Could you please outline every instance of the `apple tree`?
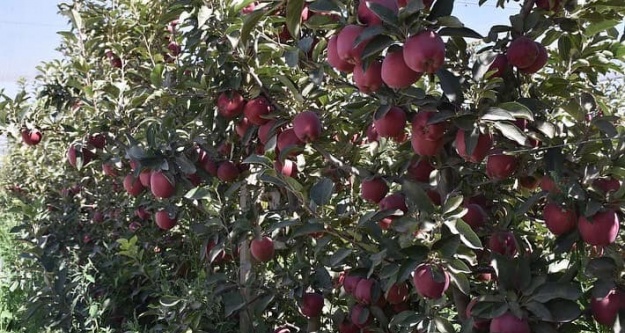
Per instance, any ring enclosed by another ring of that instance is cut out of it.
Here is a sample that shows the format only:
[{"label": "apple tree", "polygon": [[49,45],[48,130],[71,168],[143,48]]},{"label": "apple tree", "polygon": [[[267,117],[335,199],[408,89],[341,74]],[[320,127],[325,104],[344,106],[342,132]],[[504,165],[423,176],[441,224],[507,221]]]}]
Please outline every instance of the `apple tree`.
[{"label": "apple tree", "polygon": [[79,0],[58,5],[72,27],[61,33],[63,59],[42,64],[33,95],[2,96],[2,128],[14,141],[2,181],[13,197],[11,209],[21,212],[25,221],[15,232],[27,245],[24,256],[34,282],[23,287],[31,296],[23,314],[23,325],[66,331],[185,332],[618,332],[625,322],[622,231],[625,166],[622,83],[625,46],[622,25],[625,7],[620,0],[568,0],[480,1],[480,5],[519,9],[505,25],[494,25],[485,37],[462,23],[454,0],[372,0],[204,1]]}]

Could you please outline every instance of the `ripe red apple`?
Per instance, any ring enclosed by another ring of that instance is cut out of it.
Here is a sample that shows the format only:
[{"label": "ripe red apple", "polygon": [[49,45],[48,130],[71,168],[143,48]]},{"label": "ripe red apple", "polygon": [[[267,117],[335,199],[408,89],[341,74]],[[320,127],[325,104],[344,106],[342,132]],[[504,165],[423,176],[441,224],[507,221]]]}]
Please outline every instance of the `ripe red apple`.
[{"label": "ripe red apple", "polygon": [[361,194],[362,198],[370,202],[374,203],[378,203],[385,197],[389,190],[389,187],[383,179],[379,177],[376,177],[363,180],[361,186]]},{"label": "ripe red apple", "polygon": [[539,8],[550,11],[558,11],[560,8],[560,0],[536,0],[535,5]]},{"label": "ripe red apple", "polygon": [[147,209],[145,207],[141,206],[135,210],[135,214],[139,219],[143,220],[147,220],[150,216],[151,215]]},{"label": "ripe red apple", "polygon": [[552,178],[547,175],[544,175],[541,179],[539,185],[543,191],[545,191],[556,194],[556,193],[560,193],[560,190],[553,180]]},{"label": "ripe red apple", "polygon": [[362,64],[357,64],[354,69],[353,76],[353,80],[355,84],[362,93],[369,94],[373,93],[380,89],[383,85],[381,74],[382,62],[377,60],[370,63],[366,70],[363,70]]},{"label": "ripe red apple", "polygon": [[376,280],[369,278],[368,279],[362,278],[358,283],[354,292],[354,296],[359,303],[366,304],[371,304],[376,303],[377,299],[373,300],[374,292],[374,288],[377,288]]},{"label": "ripe red apple", "polygon": [[230,161],[225,161],[220,163],[217,169],[217,178],[225,182],[232,182],[236,180],[239,176],[240,172],[236,165]]},{"label": "ripe red apple", "polygon": [[486,330],[490,327],[491,320],[487,319],[482,319],[473,317],[472,312],[473,307],[474,307],[478,300],[478,298],[473,298],[468,304],[465,311],[465,314],[467,318],[472,318],[472,316],[474,320],[473,323],[473,327],[478,330],[483,331],[481,330]]},{"label": "ripe red apple", "polygon": [[436,73],[443,65],[445,58],[445,44],[441,37],[435,32],[429,30],[425,30],[408,38],[405,42],[403,52],[405,64],[414,71],[420,73]]},{"label": "ripe red apple", "polygon": [[580,216],[578,222],[578,227],[582,240],[588,244],[598,246],[607,246],[615,241],[619,230],[619,220],[615,211],[611,209],[597,213],[590,217]]},{"label": "ripe red apple", "polygon": [[520,69],[527,68],[531,66],[535,62],[538,57],[539,53],[539,49],[537,44],[531,39],[525,36],[521,36],[513,40],[510,44],[507,50],[507,58],[510,64]]},{"label": "ripe red apple", "polygon": [[464,204],[467,209],[466,215],[462,216],[462,220],[471,226],[472,229],[476,229],[480,228],[485,225],[488,217],[484,209],[480,205],[474,204]]},{"label": "ripe red apple", "polygon": [[154,196],[160,198],[168,198],[172,196],[175,192],[175,181],[169,177],[161,171],[155,171],[151,173],[150,182],[150,188]]},{"label": "ripe red apple", "polygon": [[347,294],[352,294],[355,292],[357,285],[362,279],[362,277],[353,275],[348,275],[344,277],[343,286]]},{"label": "ripe red apple", "polygon": [[[278,135],[277,140],[277,147],[280,152],[292,146],[302,146],[303,142],[298,138],[293,128],[290,128],[283,131]],[[297,155],[296,151],[290,154],[292,156]]]},{"label": "ripe red apple", "polygon": [[431,173],[435,170],[434,166],[426,159],[421,158],[417,157],[413,157],[406,171],[409,179],[415,180],[419,182],[429,182]]},{"label": "ripe red apple", "polygon": [[490,237],[488,243],[488,247],[492,252],[511,257],[515,256],[517,253],[517,243],[514,234],[510,231],[495,231]]},{"label": "ripe red apple", "polygon": [[391,286],[387,292],[385,297],[389,304],[394,305],[399,304],[404,302],[408,299],[409,293],[409,288],[407,283],[401,282],[400,283],[396,283]]},{"label": "ripe red apple", "polygon": [[137,196],[143,192],[144,188],[140,181],[131,174],[129,174],[124,178],[123,185],[125,190],[131,195],[136,197]]},{"label": "ripe red apple", "polygon": [[494,180],[502,180],[506,179],[510,177],[514,174],[516,170],[518,165],[518,159],[514,156],[501,153],[496,153],[488,156],[486,164],[486,172],[489,177]]},{"label": "ripe red apple", "polygon": [[379,140],[379,135],[376,130],[374,124],[369,125],[366,132],[367,142],[371,143]]},{"label": "ripe red apple", "polygon": [[[422,263],[414,270],[413,280],[417,293],[424,298],[435,299],[441,298],[442,296],[448,288],[450,283],[450,278],[448,273],[439,265]],[[436,278],[434,274],[436,271]]]},{"label": "ripe red apple", "polygon": [[252,125],[247,118],[243,117],[235,126],[235,130],[240,139],[244,139],[245,135],[249,129]]},{"label": "ripe red apple", "polygon": [[148,169],[143,169],[139,175],[139,179],[141,183],[144,187],[149,188],[150,186],[150,180],[152,173],[152,171]]},{"label": "ripe red apple", "polygon": [[105,147],[106,143],[106,137],[104,134],[100,133],[96,133],[88,136],[88,143],[92,145],[94,147],[99,149],[103,149]]},{"label": "ripe red apple", "polygon": [[217,245],[217,243],[213,240],[212,240],[207,243],[206,250],[206,255],[207,261],[208,259],[210,263],[219,264],[232,260],[232,259],[231,255],[227,254],[223,248],[217,250],[217,253],[210,253],[214,251],[213,250]]},{"label": "ripe red apple", "polygon": [[104,220],[104,214],[100,211],[95,211],[92,217],[92,222],[97,223],[102,223]]},{"label": "ripe red apple", "polygon": [[519,179],[519,185],[529,190],[535,190],[539,183],[539,179],[532,175],[527,175],[525,176],[521,176]]},{"label": "ripe red apple", "polygon": [[21,130],[21,134],[23,142],[28,145],[31,146],[37,145],[41,141],[42,137],[42,133],[37,129],[30,129],[24,128]]},{"label": "ripe red apple", "polygon": [[244,105],[245,107],[245,101],[243,97],[239,92],[235,91],[229,91],[223,92],[218,96],[217,102],[217,106],[219,114],[225,118],[230,119],[238,116],[243,113]]},{"label": "ripe red apple", "polygon": [[350,321],[349,320],[345,320],[339,324],[338,331],[340,333],[360,333],[360,328]]},{"label": "ripe red apple", "polygon": [[519,318],[510,312],[506,312],[506,313],[498,317],[492,319],[490,325],[490,333],[531,333],[530,327],[526,319]]},{"label": "ripe red apple", "polygon": [[155,215],[155,221],[158,227],[163,230],[168,230],[174,227],[177,223],[177,218],[165,210],[159,210]]},{"label": "ripe red apple", "polygon": [[442,138],[437,140],[428,140],[418,135],[413,134],[411,138],[411,145],[415,153],[421,156],[436,156],[443,146],[444,142]]},{"label": "ripe red apple", "polygon": [[283,164],[278,160],[277,159],[274,163],[274,167],[277,171],[285,176],[295,178],[293,177],[297,177],[298,170],[297,165],[297,164],[291,160],[287,159],[285,159]]},{"label": "ripe red apple", "polygon": [[181,52],[181,46],[176,42],[173,41],[168,44],[168,47],[167,47],[173,57],[177,57]]},{"label": "ripe red apple", "polygon": [[374,126],[379,136],[389,138],[398,136],[404,133],[405,126],[406,120],[406,116],[405,111],[398,107],[393,106],[381,117],[373,121]]},{"label": "ripe red apple", "polygon": [[[380,211],[387,210],[401,210],[405,214],[408,210],[405,200],[405,196],[401,193],[395,193],[385,197],[378,202]],[[392,222],[395,218],[394,216],[390,216],[384,218],[378,222],[379,226],[383,229],[389,229]]]},{"label": "ripe red apple", "polygon": [[[276,120],[272,120],[260,126],[259,126],[257,135],[260,142],[265,146],[271,137],[271,129],[274,128],[274,127],[277,122]],[[281,131],[281,129],[276,127],[274,135],[278,135]]]},{"label": "ripe red apple", "polygon": [[318,317],[321,315],[324,303],[324,298],[322,294],[316,293],[305,293],[302,298],[302,300],[300,309],[303,315],[310,318],[313,317]]},{"label": "ripe red apple", "polygon": [[251,241],[250,247],[251,255],[257,260],[261,262],[266,262],[272,259],[274,255],[274,247],[272,239],[266,236],[260,238],[256,238]]},{"label": "ripe red apple", "polygon": [[363,24],[369,26],[382,24],[382,20],[367,6],[367,2],[376,4],[385,7],[395,13],[398,13],[398,8],[396,0],[363,0],[360,1],[357,9],[357,13],[359,21]]},{"label": "ripe red apple", "polygon": [[[367,326],[371,323],[373,319],[371,314],[368,308],[365,306],[361,304],[355,304],[350,311],[350,318],[353,324],[354,323],[358,328],[363,328]],[[361,318],[365,312],[369,314],[368,315],[363,321]]]},{"label": "ripe red apple", "polygon": [[545,205],[543,212],[543,215],[546,226],[553,234],[557,236],[562,234],[567,233],[575,229],[577,225],[578,218],[576,213],[574,209],[567,207],[562,207],[557,204],[553,202],[550,202]]},{"label": "ripe red apple", "polygon": [[498,54],[495,58],[493,62],[489,67],[489,71],[494,71],[491,76],[492,77],[502,77],[508,69],[509,65],[506,55],[502,54]]},{"label": "ripe red apple", "polygon": [[446,133],[448,129],[449,125],[447,122],[440,122],[432,124],[427,124],[433,116],[437,113],[432,111],[421,110],[413,117],[412,122],[412,135],[417,136],[426,140],[435,141],[441,139]]},{"label": "ripe red apple", "polygon": [[614,325],[619,309],[625,305],[623,293],[619,290],[613,289],[609,291],[607,295],[602,298],[597,298],[591,297],[590,307],[594,319],[600,324],[610,327]]},{"label": "ripe red apple", "polygon": [[[408,2],[411,1],[416,1],[414,0],[398,0],[397,2],[399,7],[403,7],[407,6]],[[424,8],[429,9],[434,1],[435,0],[423,0],[422,3],[423,1]]]},{"label": "ripe red apple", "polygon": [[540,43],[536,42],[537,47],[539,52],[534,62],[529,66],[525,68],[520,68],[519,71],[525,74],[533,74],[537,72],[545,66],[548,60],[548,53],[546,48]]},{"label": "ripe red apple", "polygon": [[[66,156],[67,156],[68,163],[74,167],[76,167],[77,159],[79,153],[78,152],[78,146],[72,144],[68,149]],[[88,164],[95,156],[92,152],[87,149],[83,147],[81,150],[80,154],[82,155],[83,166]]]},{"label": "ripe red apple", "polygon": [[620,181],[612,177],[607,177],[609,178],[599,178],[594,180],[592,184],[593,184],[593,186],[601,190],[602,192],[607,193],[611,191],[618,191],[620,187]]},{"label": "ripe red apple", "polygon": [[344,27],[339,33],[337,37],[337,53],[340,59],[351,64],[360,64],[362,53],[367,44],[368,40],[363,41],[355,47],[354,42],[362,33],[365,27],[352,24]]},{"label": "ripe red apple", "polygon": [[113,164],[111,163],[103,163],[102,166],[102,170],[103,172],[106,176],[115,177],[117,176],[117,172]]},{"label": "ripe red apple", "polygon": [[297,138],[303,142],[308,143],[315,141],[320,137],[322,129],[322,124],[320,120],[318,115],[314,112],[310,111],[306,111],[296,115],[293,119],[293,130]]},{"label": "ripe red apple", "polygon": [[270,103],[264,96],[260,96],[251,100],[246,103],[243,109],[245,116],[249,121],[251,123],[260,126],[270,121],[264,117],[271,113],[272,108]]},{"label": "ripe red apple", "polygon": [[406,64],[404,60],[403,48],[388,52],[382,62],[381,73],[382,80],[389,88],[399,89],[406,88],[410,86],[421,78],[423,74],[412,70]]},{"label": "ripe red apple", "polygon": [[480,163],[486,156],[491,148],[493,143],[492,139],[492,135],[489,133],[480,133],[478,137],[477,143],[473,150],[472,154],[469,155],[466,150],[465,135],[465,131],[461,129],[457,132],[455,140],[456,150],[459,155],[466,161],[474,163]]},{"label": "ripe red apple", "polygon": [[335,69],[345,73],[349,73],[353,72],[354,64],[348,62],[340,58],[337,51],[337,45],[338,35],[334,35],[328,40],[327,53],[327,61],[329,65]]},{"label": "ripe red apple", "polygon": [[211,158],[209,154],[205,151],[200,148],[197,148],[196,151],[198,154],[198,163],[203,170],[209,174],[213,176],[217,176],[217,168],[218,168],[217,164],[213,158]]},{"label": "ripe red apple", "polygon": [[109,50],[107,50],[105,54],[109,60],[110,64],[113,68],[121,68],[122,66],[122,62],[119,56],[118,56],[111,51]]}]

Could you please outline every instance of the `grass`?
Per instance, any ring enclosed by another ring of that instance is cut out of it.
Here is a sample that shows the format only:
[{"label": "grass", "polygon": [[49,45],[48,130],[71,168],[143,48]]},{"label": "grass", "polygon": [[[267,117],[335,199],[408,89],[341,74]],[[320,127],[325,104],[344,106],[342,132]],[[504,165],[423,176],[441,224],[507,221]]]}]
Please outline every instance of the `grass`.
[{"label": "grass", "polygon": [[[16,267],[18,266],[20,250],[18,245],[10,231],[15,226],[19,223],[18,216],[12,213],[4,211],[0,211],[0,333],[13,333],[22,331],[19,324],[19,320],[20,314],[26,301],[26,294],[22,288]],[[7,208],[4,204],[3,210]]]}]

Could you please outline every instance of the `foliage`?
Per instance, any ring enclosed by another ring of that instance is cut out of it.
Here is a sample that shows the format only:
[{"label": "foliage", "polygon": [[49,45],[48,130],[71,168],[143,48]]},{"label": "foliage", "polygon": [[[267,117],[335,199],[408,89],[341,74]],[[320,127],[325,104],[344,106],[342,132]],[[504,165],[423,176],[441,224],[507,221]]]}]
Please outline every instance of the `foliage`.
[{"label": "foliage", "polygon": [[[532,332],[595,332],[612,330],[592,319],[590,300],[623,288],[623,232],[609,244],[591,244],[575,227],[556,237],[545,224],[544,207],[552,201],[586,218],[611,209],[623,218],[625,150],[621,85],[606,86],[605,78],[622,75],[625,45],[616,27],[625,16],[625,6],[616,0],[570,1],[553,11],[542,9],[527,0],[508,26],[494,26],[484,38],[452,16],[454,0],[436,0],[431,8],[416,0],[396,12],[372,2],[368,8],[385,24],[366,27],[358,42],[366,43],[357,70],[368,69],[426,27],[445,38],[445,65],[404,89],[384,87],[367,94],[353,75],[334,70],[326,60],[330,39],[348,24],[357,23],[357,3],[350,1],[201,1],[79,0],[58,6],[73,27],[61,33],[63,59],[41,64],[36,99],[25,93],[0,99],[0,125],[14,140],[2,181],[10,195],[6,205],[21,218],[14,234],[25,246],[17,275],[12,277],[27,297],[19,322],[27,331],[105,332],[270,332],[285,325],[289,330],[335,332],[343,322],[374,320],[364,332],[472,332],[475,321],[496,318],[508,312],[530,323]],[[532,75],[508,66],[503,75],[492,71],[493,60],[522,35],[549,47],[547,65]],[[271,108],[267,139],[261,142],[259,125],[244,126],[241,114],[231,120],[219,112],[220,96],[232,97],[239,92],[250,106],[255,98],[265,97]],[[294,117],[309,109],[319,115],[324,129],[313,142],[282,146]],[[401,193],[405,208],[381,208],[362,197],[362,183],[381,176],[392,193]],[[137,196],[128,195],[126,177],[137,178],[150,172],[162,172],[175,189],[173,195],[152,195],[149,188]],[[393,138],[371,136],[370,124],[385,118],[392,106],[400,107],[414,125]],[[412,277],[418,265],[440,266],[429,277],[438,284],[448,275],[452,286],[437,300],[416,292]],[[444,127],[436,153],[415,155],[416,119],[428,110],[434,114],[421,125]],[[271,237],[276,254],[267,263],[252,259],[249,242],[262,236]],[[371,301],[350,295],[343,284],[348,276],[372,278]],[[325,300],[321,317],[305,318],[300,308],[305,292],[320,292]],[[496,178],[488,165],[502,151],[516,160],[513,174]],[[398,307],[382,301],[397,282],[410,284],[410,297]],[[465,157],[481,149],[479,136],[492,135],[494,148],[482,164]],[[38,145],[19,145],[24,129],[40,129],[44,138]],[[487,218],[481,227],[468,222],[469,205],[478,205]],[[435,168],[423,179],[415,179],[409,170],[416,160]],[[158,211],[166,211],[177,223],[171,230],[153,222]],[[234,163],[237,176],[233,182],[210,166]],[[535,188],[540,178],[555,181],[556,190]],[[509,234],[505,249],[498,252],[495,237]],[[365,306],[360,315],[350,316],[357,300]],[[616,188],[605,191],[601,181],[617,180]],[[297,164],[296,175],[280,169],[289,163]],[[465,310],[472,298],[479,299],[468,317]],[[516,2],[500,1],[499,6],[513,6]]]}]

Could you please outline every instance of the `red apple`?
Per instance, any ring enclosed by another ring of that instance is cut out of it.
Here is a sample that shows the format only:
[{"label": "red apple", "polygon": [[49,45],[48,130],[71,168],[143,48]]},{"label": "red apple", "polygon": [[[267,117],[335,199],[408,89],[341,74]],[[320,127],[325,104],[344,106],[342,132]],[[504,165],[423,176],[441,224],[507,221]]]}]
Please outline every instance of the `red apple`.
[{"label": "red apple", "polygon": [[378,203],[385,197],[389,190],[389,187],[383,179],[379,177],[376,177],[363,180],[361,186],[361,195],[364,200],[374,203]]},{"label": "red apple", "polygon": [[560,190],[553,180],[552,178],[547,175],[544,175],[541,179],[539,185],[543,191],[545,191],[556,194],[556,193],[560,193]]},{"label": "red apple", "polygon": [[348,62],[340,58],[337,51],[337,45],[338,35],[334,35],[328,40],[327,53],[327,61],[329,65],[335,69],[345,73],[349,73],[353,72],[354,64]]},{"label": "red apple", "polygon": [[371,143],[379,140],[379,135],[376,130],[374,124],[371,124],[367,129],[366,134],[367,138],[367,142]]},{"label": "red apple", "polygon": [[[414,1],[418,1],[416,0],[397,0],[398,5],[399,7],[403,7],[407,6],[408,2]],[[434,1],[435,0],[423,0],[422,2],[424,6],[424,8],[429,9]]]},{"label": "red apple", "polygon": [[125,190],[131,195],[136,197],[137,196],[143,192],[144,188],[140,181],[131,174],[129,174],[124,178],[123,185]]},{"label": "red apple", "polygon": [[344,279],[343,284],[344,289],[347,294],[352,294],[355,292],[357,285],[362,278],[363,277],[351,275],[347,275]]},{"label": "red apple", "polygon": [[367,304],[367,305],[375,303],[378,300],[373,298],[375,292],[374,289],[379,288],[375,280],[371,278],[368,279],[361,279],[358,283],[354,292],[354,296],[359,303],[363,304]]},{"label": "red apple", "polygon": [[[378,202],[380,211],[387,210],[401,210],[405,214],[408,210],[405,200],[405,196],[401,193],[395,193],[385,197]],[[394,216],[390,216],[382,219],[378,223],[382,229],[389,229],[391,224],[395,217]]]},{"label": "red apple", "polygon": [[89,135],[88,139],[88,143],[92,145],[94,147],[99,149],[103,149],[105,147],[106,143],[106,137],[104,134],[100,133],[96,133],[96,134]]},{"label": "red apple", "polygon": [[308,143],[315,141],[320,137],[322,129],[322,124],[317,114],[311,111],[306,111],[296,115],[293,119],[293,130],[296,136],[299,140],[303,142]]},{"label": "red apple", "polygon": [[594,180],[592,184],[593,184],[593,186],[601,190],[602,192],[607,193],[611,191],[618,191],[620,187],[620,181],[612,177],[607,177],[609,178],[599,178]]},{"label": "red apple", "polygon": [[[267,143],[271,137],[271,129],[274,128],[274,127],[277,122],[276,120],[272,120],[260,126],[259,126],[257,135],[260,142],[264,145],[268,144]],[[281,131],[278,127],[277,129],[276,127],[274,135],[278,135]]]},{"label": "red apple", "polygon": [[30,130],[25,128],[21,130],[21,135],[24,143],[31,146],[37,145],[41,141],[42,137],[42,133],[37,129],[32,129]]},{"label": "red apple", "polygon": [[367,44],[368,40],[363,41],[355,47],[354,42],[362,33],[365,27],[351,24],[344,27],[339,33],[337,37],[337,53],[340,59],[350,64],[360,64],[362,53]]},{"label": "red apple", "polygon": [[228,119],[236,117],[243,113],[243,110],[245,105],[245,101],[243,97],[239,92],[235,91],[229,91],[227,92],[223,92],[218,96],[217,103],[217,108],[220,115]]},{"label": "red apple", "polygon": [[177,218],[165,210],[159,210],[155,215],[155,221],[158,227],[163,230],[168,230],[174,227],[177,223]]},{"label": "red apple", "polygon": [[[417,293],[424,298],[435,299],[441,298],[449,286],[450,282],[449,274],[440,266],[432,264],[427,264],[423,263],[416,268],[413,276],[413,280]],[[434,275],[435,271],[437,276]]]},{"label": "red apple", "polygon": [[404,60],[403,48],[388,52],[382,62],[381,73],[382,80],[389,88],[399,89],[406,88],[410,86],[421,78],[423,74],[412,70],[406,64]]},{"label": "red apple", "polygon": [[[363,328],[367,326],[371,323],[373,319],[371,314],[369,310],[366,306],[359,304],[355,304],[352,308],[350,312],[350,318],[352,322],[359,328]],[[366,316],[365,315],[365,311],[367,315],[364,319],[364,321],[362,317]]]},{"label": "red apple", "polygon": [[353,76],[353,80],[355,84],[362,93],[369,94],[373,93],[380,89],[383,85],[381,74],[382,65],[381,61],[372,61],[364,71],[361,63],[357,64],[354,69]]},{"label": "red apple", "polygon": [[465,314],[467,318],[471,318],[473,317],[473,327],[476,329],[481,331],[486,330],[489,328],[491,320],[475,318],[472,314],[472,310],[475,305],[478,301],[478,299],[477,298],[473,298],[468,304],[465,311]]},{"label": "red apple", "polygon": [[380,137],[395,137],[400,135],[404,133],[405,126],[406,120],[406,116],[405,111],[398,107],[393,106],[381,117],[379,119],[375,119],[373,123],[376,130]]},{"label": "red apple", "polygon": [[505,73],[507,70],[509,66],[507,57],[503,54],[497,54],[489,68],[489,71],[494,71],[491,76],[494,77],[502,77]]},{"label": "red apple", "polygon": [[525,176],[521,176],[519,179],[519,185],[529,190],[535,190],[539,183],[539,179],[532,175],[527,175]]},{"label": "red apple", "polygon": [[139,179],[141,183],[144,187],[149,188],[150,186],[150,181],[152,173],[152,171],[148,169],[143,169],[139,175]]},{"label": "red apple", "polygon": [[509,231],[496,231],[489,237],[488,247],[492,252],[511,257],[515,256],[517,253],[517,243],[515,237],[513,233]]},{"label": "red apple", "polygon": [[192,173],[194,174],[186,174],[185,177],[191,184],[195,187],[199,186],[202,182],[202,178],[196,173]]},{"label": "red apple", "polygon": [[150,182],[150,188],[154,196],[160,198],[168,198],[172,196],[175,192],[175,181],[166,175],[161,171],[155,171],[151,173]]},{"label": "red apple", "polygon": [[508,178],[512,176],[517,169],[518,161],[515,156],[501,153],[496,153],[488,156],[486,164],[486,172],[489,177],[494,180],[503,180]]},{"label": "red apple", "polygon": [[426,159],[415,157],[411,161],[406,171],[409,179],[415,180],[419,182],[430,182],[430,177],[431,173],[435,170],[434,166]]},{"label": "red apple", "polygon": [[225,161],[220,163],[217,169],[217,178],[225,182],[232,182],[236,180],[239,176],[240,172],[236,165],[230,161]]},{"label": "red apple", "polygon": [[539,8],[550,11],[558,11],[560,8],[560,0],[536,0],[535,5]]},{"label": "red apple", "polygon": [[[277,147],[280,152],[292,146],[302,146],[303,142],[298,138],[293,128],[290,128],[283,131],[278,135],[277,140]],[[298,155],[294,152],[289,155]]]},{"label": "red apple", "polygon": [[291,160],[287,159],[285,159],[283,164],[278,160],[277,159],[274,163],[274,167],[277,171],[285,176],[295,178],[293,177],[297,177],[298,170],[297,165],[297,164]]},{"label": "red apple", "polygon": [[510,312],[506,312],[506,313],[498,317],[492,319],[490,325],[490,333],[531,333],[530,327],[526,319],[519,318]]},{"label": "red apple", "polygon": [[387,292],[385,297],[389,304],[394,305],[399,304],[404,302],[408,299],[409,293],[409,288],[407,283],[401,282],[392,285]]},{"label": "red apple", "polygon": [[546,226],[554,235],[558,236],[569,232],[575,229],[577,225],[578,218],[575,210],[567,207],[562,207],[557,204],[553,202],[550,202],[545,205],[543,212],[543,215]]},{"label": "red apple", "polygon": [[322,294],[316,293],[305,293],[302,298],[302,300],[300,309],[303,315],[310,318],[313,317],[318,317],[321,315],[324,303],[324,298]]},{"label": "red apple", "polygon": [[622,291],[615,289],[611,289],[607,295],[602,298],[591,298],[590,306],[593,318],[600,324],[610,327],[614,325],[619,309],[625,305]]},{"label": "red apple", "polygon": [[102,170],[103,172],[106,176],[115,177],[117,176],[117,172],[113,164],[111,163],[103,163],[102,166]]},{"label": "red apple", "polygon": [[588,244],[598,246],[607,246],[615,241],[619,230],[619,218],[614,210],[609,209],[598,213],[590,217],[583,216],[579,217],[578,223],[578,227],[582,240]]},{"label": "red apple", "polygon": [[173,41],[168,44],[168,49],[173,57],[177,57],[181,52],[181,46],[176,42]]},{"label": "red apple", "polygon": [[525,68],[520,68],[519,71],[525,74],[533,74],[537,72],[545,66],[548,60],[548,53],[545,47],[541,44],[537,42],[536,41],[536,45],[538,49],[539,50],[538,55],[533,63],[529,66]]},{"label": "red apple", "polygon": [[425,30],[408,38],[404,45],[403,53],[405,62],[408,67],[414,71],[420,73],[436,73],[443,65],[445,58],[445,44],[441,37],[435,32],[429,30]]},{"label": "red apple", "polygon": [[135,214],[139,219],[143,220],[147,220],[150,216],[151,214],[147,211],[145,207],[141,206],[135,210]]},{"label": "red apple", "polygon": [[243,117],[235,126],[235,130],[240,139],[244,139],[245,135],[251,126],[251,124],[247,118]]},{"label": "red apple", "polygon": [[250,248],[251,253],[252,257],[261,262],[266,262],[272,259],[274,255],[274,247],[272,239],[266,236],[260,238],[256,238],[251,241]]},{"label": "red apple", "polygon": [[260,126],[270,121],[265,117],[271,113],[272,108],[270,103],[265,97],[261,96],[248,101],[245,105],[243,109],[246,118],[248,118],[249,122],[255,125]]},{"label": "red apple", "polygon": [[507,51],[507,58],[510,64],[520,69],[528,68],[535,62],[538,57],[540,51],[538,45],[531,39],[525,36],[521,36],[513,40],[510,44]]},{"label": "red apple", "polygon": [[449,126],[447,122],[440,122],[432,124],[428,123],[432,117],[436,115],[436,111],[431,111],[421,110],[413,117],[412,122],[412,133],[413,137],[417,136],[423,139],[431,141],[435,141],[441,139],[445,135],[447,131]]},{"label": "red apple", "polygon": [[97,223],[102,223],[104,220],[104,215],[101,211],[97,211],[93,214],[92,218],[92,222]]},{"label": "red apple", "polygon": [[[66,156],[68,161],[70,165],[76,167],[77,163],[78,154],[78,146],[72,144],[68,149]],[[81,150],[80,155],[82,156],[83,166],[88,164],[95,156],[92,152],[83,147]]]},{"label": "red apple", "polygon": [[346,320],[345,320],[339,324],[338,331],[340,333],[360,333],[360,328],[350,321]]},{"label": "red apple", "polygon": [[480,163],[486,156],[491,148],[493,143],[492,139],[492,135],[490,133],[482,134],[484,133],[479,134],[476,146],[474,148],[472,153],[468,154],[466,150],[465,135],[465,131],[461,129],[457,132],[455,140],[456,150],[459,155],[466,161],[474,163]]},{"label": "red apple", "polygon": [[358,5],[357,12],[358,18],[361,23],[368,26],[377,25],[381,25],[382,21],[367,5],[367,3],[371,4],[372,3],[385,7],[392,12],[397,13],[398,9],[397,2],[394,0],[361,0]]},{"label": "red apple", "polygon": [[421,156],[436,156],[443,146],[444,142],[442,138],[437,140],[428,140],[418,135],[413,134],[411,138],[411,145],[415,153]]},{"label": "red apple", "polygon": [[198,163],[203,170],[209,174],[213,176],[216,176],[218,167],[217,163],[210,156],[207,152],[199,148],[195,149],[198,153]]},{"label": "red apple", "polygon": [[488,217],[482,206],[475,204],[464,204],[467,209],[466,215],[462,216],[462,220],[471,226],[472,229],[476,229],[480,228],[485,225]]}]

